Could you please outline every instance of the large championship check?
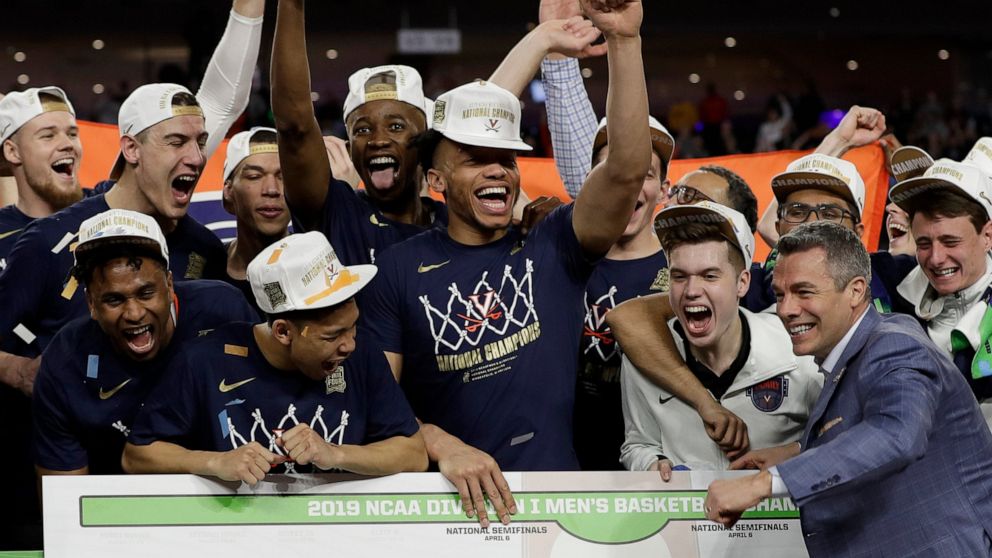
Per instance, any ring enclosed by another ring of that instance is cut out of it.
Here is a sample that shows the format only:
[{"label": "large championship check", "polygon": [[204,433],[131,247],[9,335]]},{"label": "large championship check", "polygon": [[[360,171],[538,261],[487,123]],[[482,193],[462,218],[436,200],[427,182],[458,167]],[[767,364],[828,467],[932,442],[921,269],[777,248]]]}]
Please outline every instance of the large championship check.
[{"label": "large championship check", "polygon": [[714,478],[733,476],[740,473],[680,472],[664,485],[656,473],[506,473],[519,508],[510,525],[494,524],[485,530],[463,514],[458,496],[440,474],[403,474],[373,479],[344,475],[272,476],[253,489],[240,484],[187,475],[44,477],[45,558],[208,556],[212,558],[295,555],[312,557],[371,556],[402,553],[403,557],[586,557],[734,557],[793,558],[806,556],[796,508],[788,499],[770,499],[750,511],[729,531],[704,519],[705,489]]}]

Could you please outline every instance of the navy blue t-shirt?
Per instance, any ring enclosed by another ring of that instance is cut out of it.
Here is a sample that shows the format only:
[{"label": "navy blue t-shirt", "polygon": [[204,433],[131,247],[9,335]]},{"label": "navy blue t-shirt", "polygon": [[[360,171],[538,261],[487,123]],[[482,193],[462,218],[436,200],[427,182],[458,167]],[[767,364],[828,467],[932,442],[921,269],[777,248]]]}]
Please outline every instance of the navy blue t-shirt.
[{"label": "navy blue t-shirt", "polygon": [[606,314],[617,305],[629,299],[668,290],[669,282],[668,264],[664,252],[660,250],[650,256],[629,260],[603,259],[595,269],[585,290],[585,315],[580,348],[578,375],[574,419],[574,443],[580,466],[585,470],[622,470],[619,457],[625,434],[621,404],[620,377],[619,373],[621,357],[611,331],[605,322]]},{"label": "navy blue t-shirt", "polygon": [[[136,445],[146,445],[156,441],[168,441],[192,450],[229,451],[254,441],[282,456],[285,451],[276,445],[277,431],[287,431],[300,422],[308,424],[329,443],[362,445],[398,436],[411,436],[419,430],[419,426],[381,351],[361,329],[356,336],[356,349],[332,375],[323,380],[313,380],[299,372],[275,369],[263,356],[255,340],[252,323],[231,323],[186,346],[172,363],[164,379],[150,396],[136,420],[128,441]],[[315,472],[313,466],[279,465],[272,472]]]},{"label": "navy blue t-shirt", "polygon": [[436,425],[470,445],[489,453],[504,470],[573,470],[578,467],[572,444],[572,417],[583,308],[583,291],[594,266],[586,260],[572,227],[572,204],[555,209],[525,237],[513,226],[500,240],[480,246],[466,246],[453,241],[444,229],[434,228],[395,246],[379,257],[378,271],[362,314],[363,323],[372,330],[384,350],[403,355],[402,386],[419,419]]},{"label": "navy blue t-shirt", "polygon": [[[7,260],[7,268],[0,276],[0,332],[0,341],[16,336],[27,344],[14,354],[30,357],[40,355],[57,331],[68,322],[88,313],[83,290],[69,274],[73,264],[73,254],[79,227],[83,221],[109,209],[103,195],[94,195],[48,217],[36,220],[24,230]],[[176,282],[192,279],[223,279],[226,275],[226,253],[219,239],[205,227],[186,215],[179,220],[175,229],[166,235],[170,256],[170,269]]]},{"label": "navy blue t-shirt", "polygon": [[136,363],[117,353],[97,323],[89,318],[80,318],[69,323],[55,336],[43,355],[34,390],[35,461],[40,467],[56,470],[72,470],[88,466],[91,474],[121,474],[120,460],[126,438],[138,409],[161,376],[169,360],[191,340],[231,321],[257,321],[257,316],[238,290],[222,282],[205,280],[177,283],[173,286],[177,301],[177,325],[170,345],[149,362]]},{"label": "navy blue t-shirt", "polygon": [[20,211],[15,205],[12,204],[7,206],[0,208],[0,273],[6,266],[6,259],[23,230],[34,220]]},{"label": "navy blue t-shirt", "polygon": [[[424,227],[394,221],[386,217],[374,207],[363,192],[357,192],[346,182],[332,178],[329,183],[318,230],[326,236],[344,265],[374,264],[384,249],[425,231]],[[430,198],[420,198],[432,215],[433,226],[447,226],[447,206]],[[299,222],[294,219],[294,230],[305,231]]]}]

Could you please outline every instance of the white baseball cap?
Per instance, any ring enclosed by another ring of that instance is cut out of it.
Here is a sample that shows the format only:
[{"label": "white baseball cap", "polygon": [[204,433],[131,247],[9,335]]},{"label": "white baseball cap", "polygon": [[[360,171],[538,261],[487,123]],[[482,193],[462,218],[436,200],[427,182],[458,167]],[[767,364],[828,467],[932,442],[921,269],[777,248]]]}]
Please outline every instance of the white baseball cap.
[{"label": "white baseball cap", "polygon": [[745,218],[740,212],[726,206],[708,201],[702,201],[694,204],[680,205],[672,205],[665,208],[655,217],[654,225],[656,231],[672,228],[678,228],[690,223],[710,224],[717,225],[727,240],[737,248],[741,253],[745,262],[745,268],[750,268],[753,261],[755,239]]},{"label": "white baseball cap", "polygon": [[985,174],[992,175],[992,137],[982,137],[977,140],[973,147],[961,162],[976,166],[982,170]]},{"label": "white baseball cap", "polygon": [[[34,118],[46,112],[64,111],[75,117],[75,111],[63,89],[53,86],[47,86],[39,88],[31,88],[21,92],[11,92],[0,100],[0,143],[9,138],[25,124]],[[59,98],[62,103],[48,103],[46,108],[39,97],[39,93],[46,93]]]},{"label": "white baseball cap", "polygon": [[928,168],[934,164],[934,160],[927,152],[920,148],[913,146],[903,146],[893,152],[890,158],[890,164],[894,178],[898,182],[921,176]]},{"label": "white baseball cap", "polygon": [[789,164],[786,171],[773,177],[771,183],[774,195],[782,204],[789,194],[797,190],[818,189],[838,195],[851,202],[857,207],[859,220],[864,209],[865,197],[865,185],[855,165],[842,159],[815,153],[800,158]]},{"label": "white baseball cap", "polygon": [[125,209],[110,209],[87,219],[81,223],[78,233],[78,242],[74,252],[75,262],[78,266],[81,257],[85,257],[87,250],[96,246],[109,243],[150,245],[158,249],[168,268],[169,257],[167,242],[158,223],[149,215]]},{"label": "white baseball cap", "polygon": [[890,192],[889,199],[903,209],[907,209],[906,205],[908,200],[917,195],[927,191],[940,190],[952,192],[972,200],[980,204],[992,219],[992,177],[976,165],[955,162],[949,159],[938,159],[922,176],[904,181],[895,185]]},{"label": "white baseball cap", "polygon": [[394,100],[407,103],[417,108],[424,114],[429,126],[430,123],[430,101],[424,96],[421,76],[417,70],[409,66],[401,65],[385,65],[375,67],[359,69],[348,78],[349,91],[344,104],[343,118],[346,122],[350,113],[365,103],[378,100]]},{"label": "white baseball cap", "polygon": [[[123,103],[119,111],[118,124],[120,136],[135,136],[147,129],[163,121],[180,116],[204,116],[202,110],[198,105],[190,106],[172,106],[173,96],[183,93],[193,96],[187,88],[177,84],[159,83],[142,85],[131,93]],[[118,179],[123,170],[125,162],[123,154],[119,154],[110,174],[110,179]]]},{"label": "white baseball cap", "polygon": [[266,314],[278,314],[286,312],[323,308],[343,302],[354,296],[378,273],[375,265],[343,266],[327,239],[321,232],[313,231],[307,233],[290,235],[266,248],[249,263],[247,270],[248,278],[258,306]]},{"label": "white baseball cap", "polygon": [[433,129],[450,140],[467,145],[525,151],[529,151],[533,148],[520,139],[520,129],[521,111],[519,100],[510,92],[492,83],[484,81],[476,81],[450,90],[437,98],[433,115]]},{"label": "white baseball cap", "polygon": [[[675,142],[672,136],[666,128],[656,119],[649,115],[648,120],[651,140],[653,149],[659,153],[665,165],[670,164],[675,147]],[[608,142],[607,133],[607,120],[604,116],[601,120],[594,136],[593,153],[599,150],[602,146]]]},{"label": "white baseball cap", "polygon": [[254,127],[250,130],[236,134],[229,140],[223,170],[223,180],[227,181],[231,175],[241,162],[252,155],[263,153],[278,153],[278,147],[276,143],[266,143],[251,145],[251,140],[254,135],[260,132],[267,132],[276,133],[276,129],[265,127]]}]

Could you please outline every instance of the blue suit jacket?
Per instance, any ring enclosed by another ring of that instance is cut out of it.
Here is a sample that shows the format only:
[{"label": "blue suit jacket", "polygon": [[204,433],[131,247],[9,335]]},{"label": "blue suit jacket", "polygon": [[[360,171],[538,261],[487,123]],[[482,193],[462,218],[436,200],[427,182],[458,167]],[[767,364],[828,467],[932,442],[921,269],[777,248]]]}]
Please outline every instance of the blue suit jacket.
[{"label": "blue suit jacket", "polygon": [[805,428],[800,455],[780,464],[777,469],[801,511],[801,520],[810,557],[987,557],[992,555],[992,438],[975,399],[961,374],[911,317],[897,314],[880,315],[871,307],[832,372],[826,376],[824,387]]}]

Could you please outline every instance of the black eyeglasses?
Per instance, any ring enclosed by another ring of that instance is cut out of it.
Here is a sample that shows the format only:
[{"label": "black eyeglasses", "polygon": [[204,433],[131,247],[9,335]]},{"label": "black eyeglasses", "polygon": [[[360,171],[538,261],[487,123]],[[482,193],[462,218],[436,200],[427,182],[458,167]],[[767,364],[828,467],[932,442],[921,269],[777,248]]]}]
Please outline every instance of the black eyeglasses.
[{"label": "black eyeglasses", "polygon": [[779,208],[778,217],[784,221],[791,224],[798,224],[806,222],[812,213],[816,214],[818,220],[831,221],[829,222],[841,223],[845,218],[849,218],[853,224],[857,222],[854,214],[848,210],[833,204],[821,204],[816,206],[812,206],[803,203],[796,202],[785,205]]},{"label": "black eyeglasses", "polygon": [[680,205],[687,205],[696,203],[702,201],[708,201],[716,203],[714,200],[700,191],[690,186],[680,185],[676,185],[669,189],[669,198],[673,200]]}]

